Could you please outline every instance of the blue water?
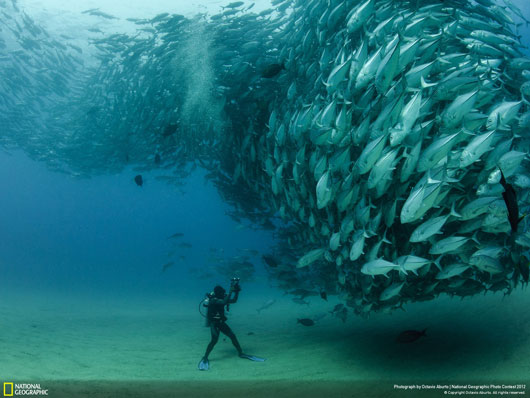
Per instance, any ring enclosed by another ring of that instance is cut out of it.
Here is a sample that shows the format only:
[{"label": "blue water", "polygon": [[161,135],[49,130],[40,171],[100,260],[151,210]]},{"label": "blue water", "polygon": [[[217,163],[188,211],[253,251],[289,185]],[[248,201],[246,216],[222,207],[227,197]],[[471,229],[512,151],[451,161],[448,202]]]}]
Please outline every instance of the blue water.
[{"label": "blue water", "polygon": [[[225,214],[231,208],[222,201],[214,187],[204,179],[204,172],[198,168],[182,188],[155,179],[155,173],[143,173],[144,184],[141,188],[134,183],[135,170],[127,169],[116,175],[106,175],[82,179],[48,171],[45,165],[31,160],[21,152],[0,154],[0,175],[4,188],[0,200],[0,251],[2,255],[0,266],[4,284],[18,290],[45,291],[115,295],[196,296],[200,297],[215,284],[228,284],[228,279],[221,276],[202,280],[188,271],[192,268],[203,269],[217,265],[207,260],[210,248],[224,248],[224,259],[242,254],[236,249],[254,249],[266,253],[273,242],[271,233],[243,228]],[[258,256],[254,261],[257,281],[265,276],[263,263]],[[173,259],[175,264],[162,273],[162,266]],[[185,234],[181,239],[167,239],[176,232]],[[179,248],[181,242],[191,243],[192,248]],[[177,259],[184,254],[185,260]]]}]

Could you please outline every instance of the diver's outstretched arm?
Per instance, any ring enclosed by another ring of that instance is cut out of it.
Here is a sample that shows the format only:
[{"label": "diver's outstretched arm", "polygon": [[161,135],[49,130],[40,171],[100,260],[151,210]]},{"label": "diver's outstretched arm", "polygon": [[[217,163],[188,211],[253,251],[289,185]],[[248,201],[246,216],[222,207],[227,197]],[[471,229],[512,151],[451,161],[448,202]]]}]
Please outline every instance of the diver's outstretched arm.
[{"label": "diver's outstretched arm", "polygon": [[[236,303],[238,299],[239,291],[240,290],[234,290],[236,291],[231,290],[229,296],[228,295],[229,303]],[[234,297],[232,299],[231,297],[232,293],[234,293]]]}]

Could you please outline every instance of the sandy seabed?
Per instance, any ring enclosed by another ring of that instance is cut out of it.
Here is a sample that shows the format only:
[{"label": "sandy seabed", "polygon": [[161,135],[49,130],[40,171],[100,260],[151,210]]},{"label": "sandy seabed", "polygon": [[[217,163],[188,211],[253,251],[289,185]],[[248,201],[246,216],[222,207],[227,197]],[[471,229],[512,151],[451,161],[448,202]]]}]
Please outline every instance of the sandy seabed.
[{"label": "sandy seabed", "polygon": [[[39,383],[51,397],[291,397],[439,397],[452,394],[441,387],[447,385],[526,385],[530,390],[530,291],[519,288],[506,298],[500,293],[463,299],[441,296],[433,301],[412,304],[390,315],[376,314],[367,319],[352,316],[344,323],[329,314],[310,328],[296,323],[296,319],[329,312],[337,302],[333,297],[326,303],[318,297],[311,297],[309,306],[292,303],[289,296],[277,295],[275,304],[258,314],[256,308],[272,297],[249,297],[242,294],[238,303],[232,306],[228,322],[238,337],[245,352],[267,358],[266,362],[254,362],[239,358],[229,340],[222,337],[210,356],[210,370],[203,373],[196,368],[209,340],[209,332],[197,310],[199,300],[132,297],[72,296],[44,293],[0,292],[0,382]],[[394,339],[402,330],[427,328],[427,337],[410,344],[397,344]],[[483,395],[498,395],[507,389],[490,387],[476,388],[460,394],[468,396],[474,391]],[[406,390],[401,386],[418,386]]]}]

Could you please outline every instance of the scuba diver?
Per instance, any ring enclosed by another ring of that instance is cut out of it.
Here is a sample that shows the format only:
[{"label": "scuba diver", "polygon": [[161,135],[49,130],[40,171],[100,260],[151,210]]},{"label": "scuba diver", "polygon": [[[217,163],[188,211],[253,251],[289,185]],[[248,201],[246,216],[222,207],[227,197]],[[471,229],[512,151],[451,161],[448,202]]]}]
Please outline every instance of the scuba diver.
[{"label": "scuba diver", "polygon": [[231,329],[226,323],[227,319],[224,312],[225,306],[228,312],[230,304],[237,302],[239,293],[241,289],[239,285],[239,278],[232,278],[228,296],[225,289],[217,284],[212,293],[207,293],[205,299],[200,304],[207,308],[206,321],[206,326],[210,326],[211,336],[211,340],[207,347],[205,354],[202,358],[198,365],[199,370],[209,370],[209,362],[208,357],[218,340],[220,332],[229,337],[237,350],[240,358],[263,362],[265,359],[243,353],[242,349],[235,335]]}]

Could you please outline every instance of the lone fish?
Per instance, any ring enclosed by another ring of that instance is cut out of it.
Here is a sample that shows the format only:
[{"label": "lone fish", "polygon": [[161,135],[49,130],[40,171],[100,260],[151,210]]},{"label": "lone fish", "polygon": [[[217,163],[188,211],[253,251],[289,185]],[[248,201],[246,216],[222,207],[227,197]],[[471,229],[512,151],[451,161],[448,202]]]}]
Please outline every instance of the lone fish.
[{"label": "lone fish", "polygon": [[269,255],[262,255],[262,257],[264,261],[269,267],[274,268],[278,266],[278,262],[273,256]]},{"label": "lone fish", "polygon": [[297,323],[299,323],[305,326],[312,326],[314,325],[314,321],[308,318],[303,318],[301,319],[297,319]]},{"label": "lone fish", "polygon": [[162,270],[161,272],[163,273],[164,272],[169,268],[174,265],[174,262],[172,261],[170,262],[169,262],[163,265]]},{"label": "lone fish", "polygon": [[423,331],[413,330],[407,330],[402,332],[397,336],[395,341],[399,343],[411,343],[418,340],[421,336],[426,336],[426,329],[421,330]]},{"label": "lone fish", "polygon": [[281,71],[285,69],[285,67],[284,63],[279,64],[279,63],[268,64],[263,70],[262,69],[261,76],[265,78],[270,78],[274,77],[280,73]]},{"label": "lone fish", "polygon": [[520,221],[525,217],[523,216],[519,217],[519,212],[517,200],[516,193],[512,185],[507,182],[501,169],[501,178],[500,182],[505,190],[502,194],[504,200],[508,211],[508,219],[511,226],[512,232],[517,232],[518,225]]},{"label": "lone fish", "polygon": [[276,301],[275,299],[271,299],[269,300],[263,304],[262,305],[260,308],[256,309],[256,310],[259,314],[260,312],[261,311],[268,308],[273,305]]}]

